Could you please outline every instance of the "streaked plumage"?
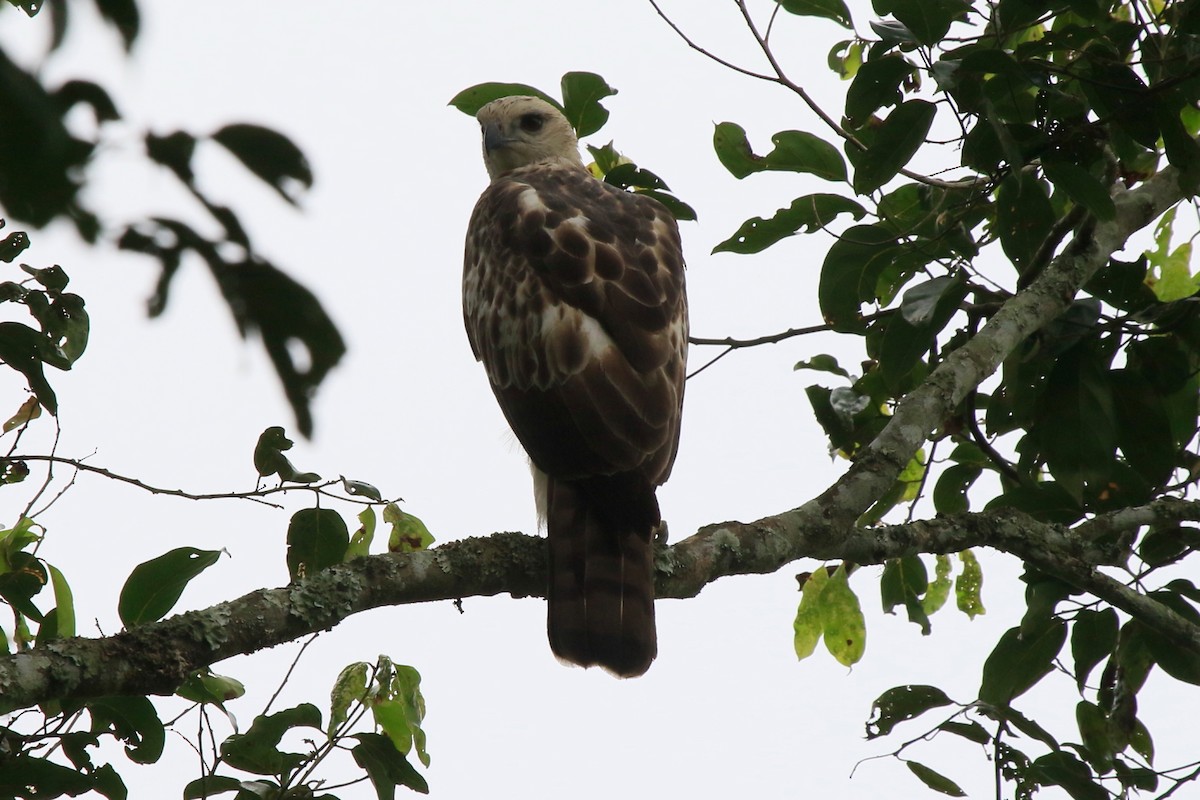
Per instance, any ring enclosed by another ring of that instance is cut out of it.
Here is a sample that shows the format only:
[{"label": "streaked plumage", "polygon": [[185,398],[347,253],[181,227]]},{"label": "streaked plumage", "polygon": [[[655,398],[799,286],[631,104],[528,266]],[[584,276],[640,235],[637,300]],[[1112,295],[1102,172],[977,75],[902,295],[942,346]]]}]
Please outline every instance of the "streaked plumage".
[{"label": "streaked plumage", "polygon": [[474,208],[467,236],[463,283],[464,317],[473,352],[485,367],[495,395],[540,478],[536,483],[550,543],[548,632],[552,649],[562,659],[585,666],[598,664],[623,677],[642,674],[656,655],[651,538],[661,519],[654,491],[669,475],[678,444],[687,344],[687,319],[683,263],[677,224],[667,209],[653,199],[626,192],[594,178],[582,164],[573,130],[558,110],[537,98],[507,97],[488,104],[477,113],[484,136],[484,157],[492,180]]}]

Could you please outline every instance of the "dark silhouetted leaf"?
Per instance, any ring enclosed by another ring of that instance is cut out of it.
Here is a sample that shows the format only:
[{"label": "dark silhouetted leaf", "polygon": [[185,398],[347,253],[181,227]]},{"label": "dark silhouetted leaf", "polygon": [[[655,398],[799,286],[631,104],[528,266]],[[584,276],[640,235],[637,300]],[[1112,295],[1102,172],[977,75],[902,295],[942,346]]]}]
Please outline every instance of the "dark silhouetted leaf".
[{"label": "dark silhouetted leaf", "polygon": [[131,50],[134,43],[140,31],[140,14],[135,0],[95,0],[97,8],[103,18],[114,26],[118,30],[127,51]]},{"label": "dark silhouetted leaf", "polygon": [[866,213],[865,209],[855,201],[834,194],[815,194],[797,198],[787,207],[778,211],[769,219],[754,217],[744,222],[732,236],[715,247],[712,252],[757,253],[779,241],[800,231],[812,232],[827,225],[843,213],[850,213],[855,220],[860,220]]},{"label": "dark silhouetted leaf", "polygon": [[1001,182],[996,201],[996,220],[994,225],[1005,253],[1018,269],[1023,272],[1038,251],[1055,220],[1056,216],[1044,189],[1044,185],[1032,174],[1019,171],[1010,174]]},{"label": "dark silhouetted leaf", "polygon": [[287,536],[287,563],[291,579],[296,580],[312,575],[321,570],[343,561],[349,542],[349,534],[347,526],[340,514],[330,509],[306,508],[295,513],[289,524]]},{"label": "dark silhouetted leaf", "polygon": [[1116,647],[1118,630],[1118,619],[1115,610],[1111,608],[1098,609],[1080,609],[1072,623],[1071,640],[1071,649],[1074,662],[1077,687],[1082,692],[1088,677],[1093,668],[1112,653]]},{"label": "dark silhouetted leaf", "polygon": [[830,247],[822,266],[818,295],[822,313],[826,321],[839,331],[861,330],[863,326],[860,315],[861,304],[874,298],[877,279],[881,272],[897,258],[899,250],[894,235],[881,226],[873,225],[852,226]]},{"label": "dark silhouetted leaf", "polygon": [[1062,189],[1074,202],[1083,206],[1098,219],[1103,221],[1112,220],[1116,214],[1115,204],[1107,187],[1085,169],[1070,162],[1043,158],[1043,168],[1047,179],[1057,187]]},{"label": "dark silhouetted leaf", "polygon": [[813,370],[827,372],[850,378],[850,374],[838,364],[837,360],[833,356],[826,354],[819,354],[808,360],[799,362],[794,366],[794,370],[808,369]]},{"label": "dark silhouetted leaf", "polygon": [[161,619],[172,609],[189,582],[218,561],[222,551],[209,551],[183,546],[139,565],[131,572],[121,591],[118,604],[118,612],[123,624],[129,628]]},{"label": "dark silhouetted leaf", "polygon": [[866,151],[858,154],[853,158],[855,169],[852,183],[854,190],[860,194],[869,194],[890,181],[908,162],[924,142],[936,112],[936,105],[923,100],[909,100],[893,110],[875,132],[874,141]]},{"label": "dark silhouetted leaf", "polygon": [[842,0],[780,0],[779,5],[785,10],[793,14],[826,18],[834,21],[846,28],[851,29],[853,25],[849,10]]},{"label": "dark silhouetted leaf", "polygon": [[210,137],[227,149],[248,169],[274,189],[287,202],[295,204],[297,200],[297,184],[307,190],[313,184],[313,173],[302,151],[286,136],[274,130],[258,125],[239,123],[224,126]]},{"label": "dark silhouetted leaf", "polygon": [[146,696],[129,696],[125,697],[107,697],[87,702],[87,708],[92,719],[91,733],[111,732],[126,743],[126,752],[129,758],[139,764],[156,763],[161,756],[165,745],[165,729],[151,701]]},{"label": "dark silhouetted leaf", "polygon": [[909,770],[929,788],[946,795],[954,797],[966,797],[965,792],[955,783],[945,776],[918,762],[908,760],[904,762]]},{"label": "dark silhouetted leaf", "polygon": [[889,0],[876,6],[880,13],[892,13],[921,44],[932,46],[941,41],[954,21],[964,19],[971,6],[962,0]]},{"label": "dark silhouetted leaf", "polygon": [[1062,620],[1053,620],[1034,635],[1022,637],[1020,627],[1010,628],[1001,638],[985,662],[979,696],[981,701],[997,707],[1005,707],[1039,681],[1052,670],[1054,658],[1058,655],[1066,638],[1066,623]]},{"label": "dark silhouetted leaf", "polygon": [[967,512],[969,508],[967,492],[982,473],[982,468],[973,465],[956,464],[943,471],[938,479],[933,492],[933,502],[937,514],[946,515]]},{"label": "dark silhouetted leaf", "polygon": [[1093,780],[1091,772],[1084,763],[1068,752],[1060,751],[1039,757],[1031,764],[1039,784],[1060,786],[1075,800],[1110,800],[1111,796],[1107,790]]},{"label": "dark silhouetted leaf", "polygon": [[871,718],[867,724],[867,738],[872,739],[889,734],[897,724],[916,717],[932,709],[953,704],[952,700],[938,687],[924,685],[908,685],[895,687],[886,691],[875,700],[872,706]]},{"label": "dark silhouetted leaf", "polygon": [[901,84],[915,71],[915,66],[898,53],[867,61],[860,69],[846,93],[845,114],[853,122],[860,125],[879,108],[895,106],[902,102]]},{"label": "dark silhouetted leaf", "polygon": [[220,749],[222,759],[233,768],[260,775],[277,775],[293,770],[306,759],[305,755],[280,751],[279,744],[284,734],[292,728],[302,727],[322,730],[321,712],[313,705],[306,703],[277,713],[256,717],[246,734],[233,734],[223,742]]},{"label": "dark silhouetted leaf", "polygon": [[366,733],[353,736],[360,743],[351,750],[356,763],[366,771],[376,791],[379,800],[393,800],[395,787],[404,786],[426,795],[429,790],[425,780],[396,748],[388,737],[380,734]]}]

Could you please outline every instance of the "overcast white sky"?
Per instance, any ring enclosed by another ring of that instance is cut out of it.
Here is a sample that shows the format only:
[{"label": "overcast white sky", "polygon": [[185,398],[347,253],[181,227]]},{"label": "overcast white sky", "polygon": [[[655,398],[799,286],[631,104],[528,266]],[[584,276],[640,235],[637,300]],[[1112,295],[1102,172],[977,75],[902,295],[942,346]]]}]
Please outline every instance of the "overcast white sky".
[{"label": "overcast white sky", "polygon": [[[317,183],[298,212],[286,207],[214,145],[199,154],[205,186],[240,212],[262,254],[311,287],[341,327],[351,350],[316,399],[316,437],[291,451],[296,467],[370,481],[422,518],[440,541],[536,526],[528,472],[463,335],[459,299],[463,234],[473,203],[486,184],[475,123],[446,104],[460,89],[487,80],[520,81],[557,93],[559,75],[572,69],[599,72],[621,93],[605,102],[613,117],[593,143],[609,141],[663,178],[701,217],[683,228],[694,334],[752,336],[818,323],[815,286],[828,239],[795,237],[756,257],[709,253],[742,222],[821,188],[818,180],[774,173],[733,180],[711,153],[712,124],[726,119],[744,125],[761,152],[781,129],[820,130],[819,120],[784,90],[735,75],[686,48],[643,0],[606,2],[325,3],[323,2],[144,3],[145,27],[131,60],[121,59],[117,37],[78,2],[65,55],[48,68],[53,81],[81,75],[102,80],[127,118],[96,162],[89,201],[113,231],[140,214],[172,210],[195,222],[203,218],[166,173],[140,165],[140,130],[207,132],[234,120],[272,125],[292,136],[310,157]],[[321,701],[342,665],[386,653],[423,674],[435,798],[842,797],[917,796],[924,790],[902,765],[883,759],[849,774],[858,760],[901,743],[865,744],[863,727],[872,699],[894,684],[935,683],[963,702],[974,698],[986,649],[1020,616],[1011,560],[987,560],[983,617],[970,624],[954,609],[937,614],[929,639],[906,621],[877,614],[877,568],[864,569],[852,580],[870,614],[866,659],[847,671],[823,651],[799,664],[792,653],[791,624],[798,598],[794,574],[816,566],[805,561],[772,576],[723,579],[694,600],[658,602],[660,654],[647,676],[629,682],[558,665],[545,644],[543,601],[471,598],[460,615],[450,603],[377,610],[320,637],[280,702]],[[294,425],[261,349],[242,345],[204,267],[185,261],[165,318],[149,323],[143,312],[156,272],[148,258],[80,247],[64,229],[33,234],[32,264],[61,263],[88,304],[93,327],[90,349],[71,374],[51,376],[63,406],[61,452],[163,486],[214,492],[250,488],[254,439],[269,424]],[[840,475],[803,395],[816,373],[792,373],[795,361],[835,351],[852,370],[862,356],[858,347],[814,336],[732,355],[688,384],[681,455],[660,500],[675,541],[711,522],[754,519],[800,505]],[[116,592],[133,565],[177,546],[225,549],[231,554],[190,586],[179,608],[198,607],[286,581],[283,544],[288,515],[245,502],[194,503],[160,498],[85,475],[42,520],[51,529],[42,553],[74,582],[82,634],[117,631]],[[835,115],[845,86],[825,66],[826,52],[848,34],[830,22],[781,15],[776,40],[794,75]],[[732,3],[673,1],[665,7],[688,32],[732,61],[762,67]],[[231,709],[247,725],[275,688],[296,646],[217,665],[253,689]],[[992,782],[983,751],[942,740],[909,754],[945,772],[975,796],[985,796]],[[137,797],[172,796],[194,775],[195,757],[177,740],[165,767],[118,766]],[[32,57],[49,24],[3,9],[0,38]],[[9,522],[26,500],[8,489],[0,515]],[[5,374],[2,396],[16,409],[21,384]],[[1144,717],[1168,708],[1169,697],[1143,699]],[[856,22],[866,32],[870,4],[852,2]],[[343,799],[375,796],[366,784],[337,792]],[[1066,737],[1073,704],[1068,699],[1058,733]],[[693,366],[717,353],[695,347]],[[298,492],[291,510],[310,502]]]}]

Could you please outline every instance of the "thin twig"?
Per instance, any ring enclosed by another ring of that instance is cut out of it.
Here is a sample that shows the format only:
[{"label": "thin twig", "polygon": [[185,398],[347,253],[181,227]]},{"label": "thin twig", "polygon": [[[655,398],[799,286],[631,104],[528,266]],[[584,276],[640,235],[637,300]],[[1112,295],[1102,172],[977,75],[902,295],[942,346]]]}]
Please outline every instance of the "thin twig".
[{"label": "thin twig", "polygon": [[718,64],[736,72],[753,78],[770,82],[779,83],[777,79],[769,75],[758,73],[739,66],[720,57],[702,47],[695,42],[672,20],[663,12],[655,0],[648,0],[656,12],[689,47]]},{"label": "thin twig", "polygon": [[311,491],[319,495],[343,501],[368,505],[377,505],[383,502],[332,493],[324,490],[341,483],[341,479],[331,479],[321,483],[282,485],[240,492],[196,493],[153,486],[135,478],[119,474],[105,468],[93,466],[80,460],[50,455],[34,455],[16,454],[3,459],[10,461],[38,461],[68,465],[80,471],[93,473],[138,487],[152,494],[172,496],[192,500],[238,499],[248,500],[279,509],[284,506],[261,499],[268,495],[298,491]]},{"label": "thin twig", "polygon": [[269,699],[260,716],[266,716],[274,702],[279,696],[285,687],[303,655],[310,645],[321,635],[317,633],[312,635],[307,639],[302,644],[275,692]]}]

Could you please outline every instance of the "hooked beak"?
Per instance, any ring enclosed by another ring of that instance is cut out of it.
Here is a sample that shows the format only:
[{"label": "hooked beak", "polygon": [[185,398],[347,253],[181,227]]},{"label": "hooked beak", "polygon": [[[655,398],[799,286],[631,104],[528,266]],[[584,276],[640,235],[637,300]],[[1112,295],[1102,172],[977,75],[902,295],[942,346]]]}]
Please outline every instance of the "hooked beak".
[{"label": "hooked beak", "polygon": [[485,125],[483,133],[483,143],[485,151],[489,153],[508,145],[512,140],[505,137],[497,124],[493,123],[489,123]]}]

